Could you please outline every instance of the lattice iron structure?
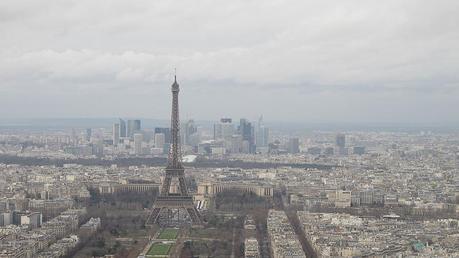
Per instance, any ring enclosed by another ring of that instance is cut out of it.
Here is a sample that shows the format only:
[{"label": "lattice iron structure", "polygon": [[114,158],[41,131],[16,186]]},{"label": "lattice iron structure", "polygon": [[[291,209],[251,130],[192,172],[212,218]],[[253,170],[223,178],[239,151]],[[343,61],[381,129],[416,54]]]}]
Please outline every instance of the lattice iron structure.
[{"label": "lattice iron structure", "polygon": [[[171,144],[168,159],[168,164],[166,168],[166,174],[162,185],[160,194],[156,199],[151,213],[147,220],[146,225],[157,224],[178,224],[183,222],[183,218],[186,223],[186,216],[188,216],[193,224],[198,225],[202,224],[202,219],[200,214],[193,202],[193,198],[189,195],[184,176],[184,168],[181,162],[180,131],[179,108],[178,96],[179,92],[179,85],[175,77],[171,88],[172,94],[171,134]],[[171,193],[170,190],[171,183],[173,178],[177,178],[179,183],[179,193]],[[185,213],[180,214],[180,210],[185,210]]]}]

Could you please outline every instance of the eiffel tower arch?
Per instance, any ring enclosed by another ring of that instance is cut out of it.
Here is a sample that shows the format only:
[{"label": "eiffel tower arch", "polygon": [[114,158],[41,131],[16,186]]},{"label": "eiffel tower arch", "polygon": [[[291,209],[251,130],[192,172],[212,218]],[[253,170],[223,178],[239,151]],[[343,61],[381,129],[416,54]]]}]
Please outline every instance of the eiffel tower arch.
[{"label": "eiffel tower arch", "polygon": [[[160,194],[156,199],[153,205],[152,210],[146,222],[146,225],[158,224],[163,225],[175,225],[187,223],[191,223],[195,225],[202,225],[202,219],[200,214],[193,202],[193,198],[188,192],[184,175],[184,168],[181,161],[180,135],[179,130],[180,126],[179,121],[179,107],[178,103],[179,85],[175,77],[174,82],[171,87],[172,95],[171,133],[171,145],[168,158],[168,164],[165,171],[165,176],[162,185]],[[174,178],[178,179],[179,185],[179,193],[173,193],[170,192],[171,183]]]}]

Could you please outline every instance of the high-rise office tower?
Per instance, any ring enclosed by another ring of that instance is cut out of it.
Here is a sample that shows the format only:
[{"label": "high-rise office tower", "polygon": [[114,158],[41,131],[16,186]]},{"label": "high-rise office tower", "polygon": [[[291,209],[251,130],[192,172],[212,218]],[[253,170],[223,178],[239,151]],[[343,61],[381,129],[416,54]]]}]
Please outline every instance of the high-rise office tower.
[{"label": "high-rise office tower", "polygon": [[231,118],[222,118],[220,119],[221,129],[221,138],[228,141],[229,140],[231,140],[231,138],[234,133],[234,127]]},{"label": "high-rise office tower", "polygon": [[234,134],[236,135],[232,135],[230,143],[230,147],[229,149],[231,153],[240,153],[242,150],[242,145],[243,139],[242,141],[242,136],[238,134]]},{"label": "high-rise office tower", "polygon": [[134,153],[137,155],[141,155],[142,153],[142,148],[143,134],[139,133],[135,133],[133,136],[134,140]]},{"label": "high-rise office tower", "polygon": [[170,128],[166,128],[159,127],[155,128],[155,134],[160,133],[164,134],[165,136],[165,141],[166,143],[170,143],[171,133]]},{"label": "high-rise office tower", "polygon": [[102,138],[98,138],[96,139],[95,139],[92,148],[93,146],[93,154],[100,157],[101,156],[103,156],[104,150],[104,143]]},{"label": "high-rise office tower", "polygon": [[71,141],[74,146],[76,146],[78,143],[78,138],[76,134],[75,128],[72,128],[71,137]]},{"label": "high-rise office tower", "polygon": [[263,122],[263,116],[260,116],[259,120],[258,121],[256,137],[256,147],[267,147],[269,143],[269,128],[265,127],[264,123]]},{"label": "high-rise office tower", "polygon": [[336,145],[341,148],[344,148],[345,146],[345,135],[343,134],[337,134],[336,139]]},{"label": "high-rise office tower", "polygon": [[288,152],[293,154],[298,153],[299,153],[300,149],[299,151],[299,138],[293,137],[295,138],[290,138],[288,144]]},{"label": "high-rise office tower", "polygon": [[347,155],[347,148],[345,146],[345,135],[343,134],[337,134],[336,137],[336,145],[338,150],[338,154],[343,155]]},{"label": "high-rise office tower", "polygon": [[134,134],[139,132],[141,129],[141,121],[139,120],[128,120],[127,127],[127,137],[133,137]]},{"label": "high-rise office tower", "polygon": [[163,133],[155,133],[154,140],[156,149],[157,148],[165,149],[164,148],[165,143],[166,145],[165,138],[165,134]]},{"label": "high-rise office tower", "polygon": [[86,131],[85,138],[86,142],[89,142],[91,138],[92,134],[92,130],[91,128],[87,128]]},{"label": "high-rise office tower", "polygon": [[187,145],[192,145],[191,142],[192,137],[197,133],[197,128],[194,122],[194,120],[188,120],[186,124],[184,126],[184,135],[183,133],[184,143]]},{"label": "high-rise office tower", "polygon": [[113,123],[112,136],[113,145],[116,146],[119,144],[120,140],[120,125],[119,123],[115,123],[114,125]]},{"label": "high-rise office tower", "polygon": [[217,140],[222,139],[228,141],[230,141],[232,136],[234,133],[234,127],[231,118],[221,118],[219,123],[214,124],[214,140]]},{"label": "high-rise office tower", "polygon": [[238,129],[240,135],[241,133],[243,140],[248,142],[248,152],[250,153],[254,153],[255,151],[254,131],[254,129],[251,123],[246,119],[240,119],[240,124]]},{"label": "high-rise office tower", "polygon": [[123,119],[119,119],[119,126],[120,124],[119,129],[120,127],[119,136],[122,137],[127,137],[127,134],[126,123]]}]

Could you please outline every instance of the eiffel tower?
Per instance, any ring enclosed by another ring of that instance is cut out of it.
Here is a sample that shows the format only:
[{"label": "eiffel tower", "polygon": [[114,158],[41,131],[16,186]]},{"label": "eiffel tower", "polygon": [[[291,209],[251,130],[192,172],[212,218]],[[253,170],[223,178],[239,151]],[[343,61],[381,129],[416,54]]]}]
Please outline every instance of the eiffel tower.
[{"label": "eiffel tower", "polygon": [[[171,88],[172,94],[172,104],[171,127],[171,144],[168,159],[168,164],[166,168],[166,174],[162,185],[160,194],[155,200],[152,211],[146,222],[146,225],[159,224],[164,225],[174,223],[176,224],[184,222],[182,220],[187,214],[193,224],[198,225],[202,224],[201,216],[193,202],[193,197],[189,195],[184,176],[184,168],[181,162],[181,153],[179,127],[179,106],[178,102],[179,86],[175,77]],[[179,183],[179,193],[171,193],[170,190],[171,182],[173,178],[177,178]],[[185,210],[185,213],[180,214],[180,210]]]}]

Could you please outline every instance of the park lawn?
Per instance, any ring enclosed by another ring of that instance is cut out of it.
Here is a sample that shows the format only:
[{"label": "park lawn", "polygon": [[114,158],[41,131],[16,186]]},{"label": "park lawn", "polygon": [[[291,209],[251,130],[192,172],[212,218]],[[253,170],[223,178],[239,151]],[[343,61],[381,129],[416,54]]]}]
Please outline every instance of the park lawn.
[{"label": "park lawn", "polygon": [[147,254],[148,255],[153,255],[151,256],[160,255],[167,255],[169,252],[172,246],[172,244],[154,243],[151,247]]},{"label": "park lawn", "polygon": [[196,229],[190,229],[190,236],[196,238],[213,238],[217,240],[231,240],[232,238],[232,231],[224,229],[211,228],[207,228],[203,229],[198,228]]},{"label": "park lawn", "polygon": [[173,240],[177,238],[178,233],[178,229],[171,228],[167,228],[163,230],[161,230],[163,231],[159,234],[158,239],[171,240]]}]

